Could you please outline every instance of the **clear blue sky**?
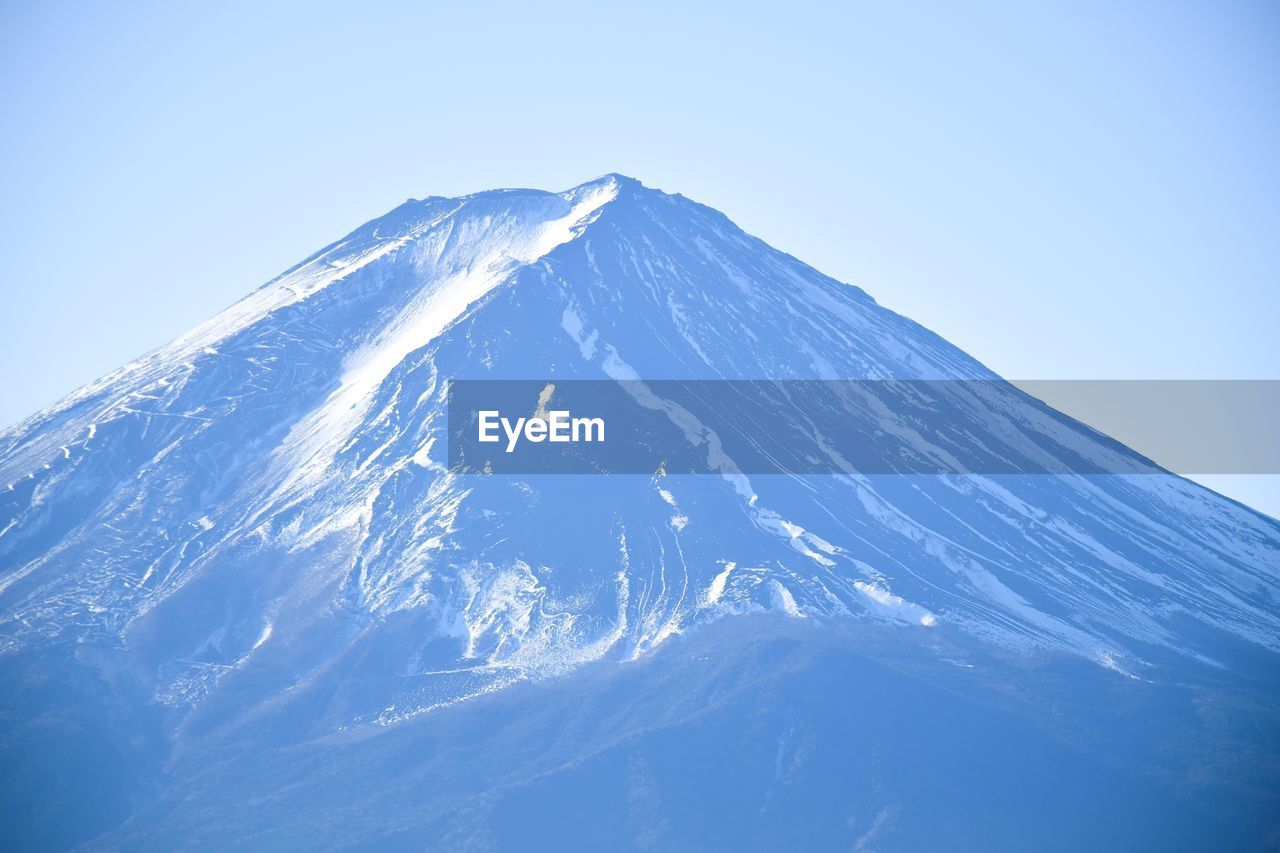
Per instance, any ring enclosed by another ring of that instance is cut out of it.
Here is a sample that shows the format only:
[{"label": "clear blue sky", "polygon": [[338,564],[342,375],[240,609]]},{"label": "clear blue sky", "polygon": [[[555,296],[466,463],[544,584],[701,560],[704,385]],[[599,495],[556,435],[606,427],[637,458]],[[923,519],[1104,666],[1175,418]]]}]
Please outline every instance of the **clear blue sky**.
[{"label": "clear blue sky", "polygon": [[11,3],[0,5],[1,362],[5,369],[0,424],[9,424],[201,321],[322,245],[411,196],[461,194],[500,185],[563,189],[610,170],[718,207],[743,227],[929,326],[1009,377],[1280,378],[1280,4],[1242,2],[915,4],[688,4],[316,3]]}]

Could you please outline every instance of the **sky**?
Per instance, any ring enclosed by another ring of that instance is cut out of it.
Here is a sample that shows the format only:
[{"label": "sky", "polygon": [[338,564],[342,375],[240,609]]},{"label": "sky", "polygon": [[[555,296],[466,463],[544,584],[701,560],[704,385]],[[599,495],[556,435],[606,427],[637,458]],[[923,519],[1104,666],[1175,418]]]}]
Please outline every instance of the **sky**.
[{"label": "sky", "polygon": [[[4,381],[0,425],[9,425],[192,327],[315,250],[410,197],[457,195],[505,185],[562,190],[613,170],[716,207],[748,231],[914,318],[1010,378],[1280,378],[1280,5],[1248,2],[822,3],[215,3],[102,4],[0,0],[0,358]],[[1259,478],[1235,481],[1230,493],[1280,516],[1280,488]]]}]

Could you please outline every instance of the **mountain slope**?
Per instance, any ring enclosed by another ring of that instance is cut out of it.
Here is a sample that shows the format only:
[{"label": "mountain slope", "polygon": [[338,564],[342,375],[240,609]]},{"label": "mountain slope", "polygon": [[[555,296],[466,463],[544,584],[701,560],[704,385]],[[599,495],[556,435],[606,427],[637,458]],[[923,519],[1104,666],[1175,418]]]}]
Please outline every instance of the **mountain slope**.
[{"label": "mountain slope", "polygon": [[[304,757],[325,754],[329,744],[409,740],[482,702],[506,703],[521,681],[557,678],[573,693],[602,666],[703,655],[699,631],[800,631],[819,648],[851,629],[906,650],[936,688],[984,667],[997,694],[1015,690],[1024,666],[1068,667],[1090,694],[1130,682],[1145,697],[1154,685],[1194,685],[1236,715],[1275,695],[1280,632],[1280,525],[1171,474],[1031,476],[745,476],[466,476],[444,466],[446,380],[467,378],[996,379],[987,369],[928,331],[742,232],[716,211],[612,175],[560,194],[519,190],[407,203],[317,254],[192,333],[101,380],[0,436],[0,662],[19,690],[6,708],[8,753],[24,758],[46,735],[18,725],[72,707],[106,707],[105,739],[142,766],[120,769],[118,757],[73,757],[68,768],[110,766],[131,797],[77,829],[82,840],[134,816],[122,831],[136,843],[168,825],[220,847],[252,823],[219,815],[252,756],[272,752],[278,790],[302,782]],[[1010,427],[1039,441],[1086,442],[1103,454],[1126,452],[1047,411]],[[605,734],[549,746],[539,761],[572,765],[610,746]],[[616,738],[645,738],[646,718],[617,710]],[[498,757],[488,753],[458,772],[480,788]],[[748,683],[755,668],[718,645],[725,671]],[[1274,754],[1275,720],[1262,716],[1258,762]],[[346,746],[335,760],[354,771],[376,747]],[[479,816],[454,828],[473,839],[502,828]],[[714,708],[719,700],[695,677],[682,689]],[[1169,728],[1179,743],[1206,723],[1198,718]],[[729,717],[745,727],[753,706],[738,698]],[[1157,770],[1176,780],[1189,771],[1180,758]],[[912,430],[903,411],[886,411],[883,423]],[[306,815],[308,806],[291,800],[273,815]],[[824,744],[841,738],[829,720],[818,727]],[[406,830],[416,845],[437,816]],[[848,697],[816,690],[821,709]],[[635,708],[660,701],[640,687]],[[35,815],[30,840],[54,818]],[[175,802],[206,802],[194,815]],[[821,682],[820,664],[800,682]],[[1250,802],[1275,796],[1264,784]]]}]

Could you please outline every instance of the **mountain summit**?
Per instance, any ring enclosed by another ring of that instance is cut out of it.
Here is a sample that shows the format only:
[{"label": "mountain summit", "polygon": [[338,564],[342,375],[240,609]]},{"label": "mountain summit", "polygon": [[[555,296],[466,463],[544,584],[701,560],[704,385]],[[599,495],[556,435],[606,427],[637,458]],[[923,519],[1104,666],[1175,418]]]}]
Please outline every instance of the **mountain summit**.
[{"label": "mountain summit", "polygon": [[[1253,844],[1274,828],[1277,660],[1280,653],[1280,524],[1174,475],[814,476],[476,476],[449,468],[444,444],[449,380],[999,380],[940,337],[742,231],[716,210],[612,174],[564,192],[505,190],[408,202],[305,260],[197,329],[0,434],[0,619],[6,799],[22,843],[107,847],[343,846],[507,848],[533,838],[560,847],[855,848],[1110,846],[1144,842],[1137,816],[1178,812],[1163,823],[1172,847],[1224,840]],[[1006,424],[1009,433],[1123,452],[1053,412]],[[1128,810],[1135,835],[1121,839],[1071,815]],[[915,436],[912,416],[890,408],[882,422]],[[997,452],[1008,435],[975,436]],[[941,805],[937,790],[970,786]]]}]

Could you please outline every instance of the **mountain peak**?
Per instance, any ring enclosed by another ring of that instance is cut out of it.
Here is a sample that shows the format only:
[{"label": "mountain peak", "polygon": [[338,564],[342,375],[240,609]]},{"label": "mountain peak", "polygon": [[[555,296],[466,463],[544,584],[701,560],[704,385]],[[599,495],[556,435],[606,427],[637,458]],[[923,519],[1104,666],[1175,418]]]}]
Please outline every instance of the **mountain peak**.
[{"label": "mountain peak", "polygon": [[600,207],[616,200],[621,196],[645,189],[641,181],[616,173],[608,173],[556,194],[572,204],[577,204],[586,199],[595,199]]},{"label": "mountain peak", "polygon": [[[110,715],[118,733],[155,718],[156,775],[170,747],[177,756],[173,802],[142,811],[131,828],[182,830],[168,815],[200,808],[209,768],[246,756],[229,785],[265,784],[261,802],[333,775],[393,785],[357,746],[327,774],[303,773],[288,757],[295,744],[374,743],[383,729],[405,738],[425,724],[451,725],[464,701],[501,702],[519,682],[582,671],[593,685],[612,661],[715,660],[716,674],[688,682],[703,712],[725,701],[721,673],[737,673],[733,694],[758,694],[758,673],[791,670],[736,648],[757,631],[910,651],[912,682],[924,667],[963,689],[1004,672],[1020,692],[1033,662],[1053,656],[1108,686],[1089,706],[1110,709],[1116,686],[1189,677],[1273,678],[1280,637],[1279,526],[1169,473],[1128,477],[831,475],[758,476],[739,467],[730,432],[754,441],[757,423],[704,425],[653,379],[770,379],[786,396],[776,415],[819,437],[829,421],[791,399],[788,380],[995,378],[948,342],[736,227],[719,212],[612,172],[563,192],[512,189],[412,202],[368,223],[251,294],[209,323],[0,435],[0,665],[7,667],[0,716],[15,720],[14,704],[63,694],[71,711]],[[535,379],[548,395],[576,380],[623,379],[718,466],[706,476],[477,476],[447,465],[450,380]],[[811,737],[790,713],[766,739],[753,709],[729,753],[758,740],[762,803],[792,784],[775,769]],[[1043,447],[1088,448],[1097,435],[1035,411],[965,439],[1001,453],[1012,431]],[[952,453],[917,430],[933,413],[902,397],[889,406],[850,391],[850,405],[877,414],[854,435],[882,428],[932,456]],[[810,686],[830,687],[833,725],[879,690],[820,665]],[[359,813],[395,827],[418,807],[364,798]],[[651,731],[671,706],[669,693],[636,704],[636,731]],[[33,755],[66,751],[66,732],[51,728],[23,748]],[[914,743],[919,726],[893,726],[917,700],[893,700],[884,726]],[[128,737],[127,758],[90,766],[124,774],[139,759]],[[257,773],[256,736],[284,772]],[[309,828],[320,811],[312,800],[288,812]],[[158,776],[132,779],[138,798],[153,796]],[[601,752],[584,746],[579,754],[548,757],[548,768]],[[725,645],[705,645],[706,630],[732,630]],[[526,772],[521,745],[500,755]],[[30,786],[14,761],[8,788]],[[557,695],[575,705],[586,681]],[[615,742],[612,723],[590,727]]]},{"label": "mountain peak", "polygon": [[638,179],[616,172],[609,172],[584,183],[573,189],[577,189],[600,185],[614,184],[623,187],[644,187],[643,183]]},{"label": "mountain peak", "polygon": [[[482,653],[476,637],[463,657],[528,672],[606,653],[639,654],[689,625],[783,600],[810,614],[863,610],[918,624],[954,622],[1014,646],[1034,643],[1138,669],[1138,648],[1176,636],[1160,618],[1138,607],[1147,573],[1174,573],[1191,586],[1224,567],[1255,564],[1255,555],[1233,547],[1173,564],[1152,550],[1112,554],[1096,566],[1135,564],[1133,595],[1119,603],[1103,597],[1082,604],[1077,587],[1062,580],[1080,573],[1081,545],[1058,530],[1035,526],[1041,564],[1058,567],[1029,576],[1002,563],[998,546],[981,560],[947,550],[951,532],[896,515],[893,483],[876,490],[825,483],[830,504],[857,502],[863,529],[830,525],[807,498],[779,495],[777,484],[705,481],[663,485],[659,509],[687,502],[750,523],[729,541],[699,535],[699,522],[649,518],[649,509],[609,509],[593,532],[565,531],[566,540],[604,540],[587,563],[543,553],[542,564],[569,567],[544,578],[527,570],[536,549],[486,540],[486,512],[505,512],[510,496],[489,499],[490,484],[464,483],[440,465],[444,380],[469,378],[952,379],[991,375],[958,349],[838,282],[744,234],[716,210],[642,188],[636,179],[611,172],[562,192],[511,189],[417,202],[369,223],[256,292],[209,323],[4,435],[0,482],[32,489],[34,504],[12,501],[7,519],[29,531],[22,539],[0,538],[0,555],[23,569],[4,578],[10,620],[0,624],[0,643],[27,643],[45,619],[64,626],[140,623],[198,578],[204,564],[231,565],[244,548],[301,555],[325,542],[341,542],[344,596],[366,613],[426,610],[482,634],[491,630],[466,585],[487,582],[472,563],[482,553],[497,577],[554,607],[590,598],[608,583],[615,525],[625,525],[632,548],[641,529],[699,562],[681,570],[689,596],[622,603],[630,612],[591,616],[621,634],[560,633],[553,617],[494,630],[499,653]],[[1105,541],[1102,522],[1032,482],[991,493],[1009,506],[992,520],[941,487],[930,498],[982,528],[993,543],[1027,506],[1053,505]],[[1225,635],[1280,648],[1280,619],[1263,619],[1244,605],[1242,593],[1224,596],[1204,618]],[[1151,480],[1114,499],[1154,517],[1200,493],[1185,482]],[[44,494],[64,482],[68,490],[102,489],[75,524],[39,515]],[[1270,540],[1275,531],[1206,497],[1210,517]],[[83,555],[84,572],[40,572],[48,543]],[[897,557],[875,558],[859,537],[932,567],[933,576],[902,572]],[[101,477],[101,470],[136,470],[161,503],[137,503],[132,480]],[[192,545],[161,575],[147,568],[170,552],[174,536]],[[1160,613],[1191,611],[1193,606],[1172,593]],[[1211,656],[1193,640],[1167,643],[1178,652]],[[100,530],[131,527],[130,536],[104,543]],[[104,581],[96,567],[108,551],[117,561]],[[376,508],[398,488],[408,489],[384,515]],[[78,603],[63,612],[45,607],[50,596]],[[180,491],[182,482],[210,480],[200,492]],[[410,504],[416,523],[407,527],[398,518]],[[174,515],[158,529],[151,511]],[[269,602],[245,619],[266,619]],[[624,193],[637,203],[611,208]]]}]

